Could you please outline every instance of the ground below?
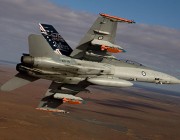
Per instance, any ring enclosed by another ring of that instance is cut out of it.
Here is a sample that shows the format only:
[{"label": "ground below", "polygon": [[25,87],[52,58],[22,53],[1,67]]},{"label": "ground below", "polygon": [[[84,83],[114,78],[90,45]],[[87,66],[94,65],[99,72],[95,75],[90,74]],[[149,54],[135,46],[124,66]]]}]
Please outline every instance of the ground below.
[{"label": "ground below", "polygon": [[[156,90],[155,89],[151,90],[139,87],[123,88],[106,88],[94,86],[89,88],[92,94],[88,93],[80,93],[79,96],[86,100],[86,104],[76,105],[71,105],[65,104],[60,107],[70,112],[69,114],[52,113],[35,110],[40,100],[43,96],[49,86],[50,82],[44,80],[40,80],[36,82],[10,92],[4,92],[0,91],[0,140],[55,140],[70,140],[75,139],[79,140],[83,139],[90,140],[101,140],[99,139],[108,140],[118,139],[131,140],[180,140],[180,93],[171,93],[170,91]],[[13,69],[0,65],[0,85],[2,84],[10,78],[16,73]]]}]

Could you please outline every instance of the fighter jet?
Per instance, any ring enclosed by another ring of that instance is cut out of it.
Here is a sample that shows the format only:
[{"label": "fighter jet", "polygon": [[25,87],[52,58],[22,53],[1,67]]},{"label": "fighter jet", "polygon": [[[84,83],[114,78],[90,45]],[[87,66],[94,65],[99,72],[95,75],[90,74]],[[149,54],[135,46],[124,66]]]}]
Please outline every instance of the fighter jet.
[{"label": "fighter jet", "polygon": [[80,92],[88,92],[87,87],[93,85],[119,87],[121,88],[133,86],[133,81],[161,84],[180,84],[180,80],[167,74],[160,72],[154,70],[136,62],[128,60],[119,60],[112,55],[115,53],[122,53],[127,52],[120,46],[115,44],[115,37],[118,22],[131,24],[135,23],[134,21],[105,14],[100,14],[92,26],[82,39],[77,47],[73,50],[52,25],[44,24],[40,24],[41,35],[32,34],[28,36],[29,48],[29,54],[24,54],[21,58],[21,63],[17,64],[16,68],[18,72],[13,78],[0,87],[2,91],[10,91],[35,81],[41,78],[53,81],[41,101],[37,109],[46,111],[57,112],[65,112],[57,108],[63,103],[78,104],[83,103],[83,98],[75,96]]}]

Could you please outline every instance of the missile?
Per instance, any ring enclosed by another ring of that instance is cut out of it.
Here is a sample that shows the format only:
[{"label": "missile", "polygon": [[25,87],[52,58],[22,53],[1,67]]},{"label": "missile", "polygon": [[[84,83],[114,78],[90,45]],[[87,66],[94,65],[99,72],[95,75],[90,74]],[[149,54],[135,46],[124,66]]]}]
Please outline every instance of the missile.
[{"label": "missile", "polygon": [[136,23],[132,20],[129,20],[127,19],[114,16],[108,15],[109,14],[100,13],[101,16],[107,18],[114,20],[113,19],[116,21],[123,22],[132,23]]},{"label": "missile", "polygon": [[63,113],[70,113],[65,111],[66,110],[54,109],[50,108],[46,108],[40,107],[42,108],[36,108],[36,110],[45,111],[50,112]]},{"label": "missile", "polygon": [[91,84],[103,86],[107,86],[120,87],[128,87],[133,86],[133,83],[130,82],[125,80],[112,78],[111,79],[109,78],[105,78],[102,77],[98,78],[90,78],[86,80],[91,83]]}]

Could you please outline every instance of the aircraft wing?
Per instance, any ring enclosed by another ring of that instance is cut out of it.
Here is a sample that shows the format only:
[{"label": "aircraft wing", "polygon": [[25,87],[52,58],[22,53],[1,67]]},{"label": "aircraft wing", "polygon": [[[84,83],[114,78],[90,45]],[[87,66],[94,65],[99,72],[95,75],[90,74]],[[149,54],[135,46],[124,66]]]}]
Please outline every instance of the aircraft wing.
[{"label": "aircraft wing", "polygon": [[89,84],[87,83],[80,83],[76,85],[68,84],[64,84],[53,82],[52,82],[50,86],[45,94],[45,95],[40,102],[38,108],[35,109],[46,111],[53,112],[62,112],[66,113],[64,112],[66,111],[57,109],[57,107],[64,103],[75,104],[81,104],[83,101],[84,100],[80,97],[74,96],[77,94],[82,91],[88,92],[87,91],[89,90],[85,89]]},{"label": "aircraft wing", "polygon": [[99,61],[104,57],[114,57],[110,54],[115,53],[125,52],[125,51],[121,46],[113,44],[115,43],[115,39],[117,27],[117,23],[119,22],[134,23],[134,21],[121,18],[104,14],[100,14],[100,15],[96,20],[92,26],[82,39],[79,44],[76,48],[71,54],[71,57],[79,59],[91,60],[96,61],[96,60]]}]

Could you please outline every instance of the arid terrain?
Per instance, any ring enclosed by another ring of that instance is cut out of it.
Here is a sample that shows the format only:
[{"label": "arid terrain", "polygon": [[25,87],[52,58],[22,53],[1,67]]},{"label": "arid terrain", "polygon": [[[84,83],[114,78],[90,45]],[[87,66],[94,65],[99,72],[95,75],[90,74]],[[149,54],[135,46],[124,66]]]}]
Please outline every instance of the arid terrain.
[{"label": "arid terrain", "polygon": [[[153,89],[152,90],[140,87],[122,88],[105,88],[96,86],[92,86],[88,88],[92,93],[80,93],[79,96],[86,100],[86,104],[74,105],[65,104],[60,107],[71,113],[67,114],[62,114],[39,111],[35,109],[46,91],[51,81],[41,80],[36,81],[36,82],[10,92],[4,92],[0,91],[0,140],[75,140],[117,140],[180,140],[180,93],[171,92]],[[14,69],[0,64],[0,86],[17,72]]]}]

